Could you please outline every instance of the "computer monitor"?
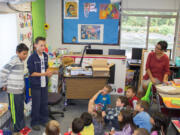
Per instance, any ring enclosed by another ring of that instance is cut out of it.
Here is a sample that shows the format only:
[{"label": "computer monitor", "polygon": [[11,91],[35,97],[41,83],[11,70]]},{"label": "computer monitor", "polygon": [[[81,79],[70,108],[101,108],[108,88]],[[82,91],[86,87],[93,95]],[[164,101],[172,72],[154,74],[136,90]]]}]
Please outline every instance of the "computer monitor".
[{"label": "computer monitor", "polygon": [[132,59],[141,60],[142,54],[142,52],[143,48],[132,48]]},{"label": "computer monitor", "polygon": [[87,49],[86,52],[86,54],[101,54],[99,55],[103,54],[103,50],[101,49]]},{"label": "computer monitor", "polygon": [[109,53],[107,54],[112,55],[120,55],[125,56],[125,50],[117,49],[109,49]]}]

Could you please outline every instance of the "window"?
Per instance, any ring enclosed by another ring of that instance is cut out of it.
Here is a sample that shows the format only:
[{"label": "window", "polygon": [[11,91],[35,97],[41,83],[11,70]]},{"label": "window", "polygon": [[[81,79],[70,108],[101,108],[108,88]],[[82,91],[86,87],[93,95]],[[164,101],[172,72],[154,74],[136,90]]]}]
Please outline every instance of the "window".
[{"label": "window", "polygon": [[153,50],[156,43],[161,40],[166,40],[168,43],[168,48],[169,50],[170,48],[172,53],[174,48],[175,34],[176,23],[177,17],[177,13],[175,12],[158,12],[138,11],[123,11],[121,19],[121,47],[122,49],[126,49],[126,52],[127,58],[131,58],[132,47],[133,48],[143,48],[151,50]]},{"label": "window", "polygon": [[131,58],[131,49],[134,48],[146,48],[147,25],[147,17],[128,16],[123,16],[122,18],[121,35],[121,47],[122,49],[126,49],[126,56],[129,58]]},{"label": "window", "polygon": [[17,37],[17,24],[16,15],[14,14],[0,14],[0,60],[1,64],[0,65],[0,69],[9,61],[12,56],[16,54],[16,45],[18,44]]},{"label": "window", "polygon": [[158,18],[152,17],[150,20],[149,32],[148,45],[148,49],[154,49],[154,45],[159,41],[162,40],[166,40],[168,43],[168,49],[173,49],[174,41],[175,30],[176,20],[175,18]]}]

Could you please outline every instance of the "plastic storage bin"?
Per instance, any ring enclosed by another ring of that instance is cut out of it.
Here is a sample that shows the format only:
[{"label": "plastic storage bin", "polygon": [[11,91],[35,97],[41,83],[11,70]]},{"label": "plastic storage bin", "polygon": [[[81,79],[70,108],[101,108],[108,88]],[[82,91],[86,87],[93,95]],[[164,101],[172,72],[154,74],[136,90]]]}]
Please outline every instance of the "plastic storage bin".
[{"label": "plastic storage bin", "polygon": [[180,57],[176,57],[175,62],[177,67],[180,67]]}]

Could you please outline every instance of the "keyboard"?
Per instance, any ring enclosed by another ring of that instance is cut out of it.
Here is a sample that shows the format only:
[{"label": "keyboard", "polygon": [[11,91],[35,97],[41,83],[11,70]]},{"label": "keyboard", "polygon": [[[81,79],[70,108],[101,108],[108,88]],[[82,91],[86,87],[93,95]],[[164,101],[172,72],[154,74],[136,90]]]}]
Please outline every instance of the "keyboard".
[{"label": "keyboard", "polygon": [[141,60],[133,59],[131,59],[130,62],[132,64],[141,64]]}]

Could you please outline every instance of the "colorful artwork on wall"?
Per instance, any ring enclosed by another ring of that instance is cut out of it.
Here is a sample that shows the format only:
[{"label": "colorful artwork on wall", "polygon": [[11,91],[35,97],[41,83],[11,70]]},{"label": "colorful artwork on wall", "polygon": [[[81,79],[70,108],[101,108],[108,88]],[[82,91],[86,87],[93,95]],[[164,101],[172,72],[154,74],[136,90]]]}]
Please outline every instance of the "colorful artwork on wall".
[{"label": "colorful artwork on wall", "polygon": [[101,19],[119,19],[120,11],[120,5],[118,4],[100,4],[100,8],[99,17]]},{"label": "colorful artwork on wall", "polygon": [[97,12],[96,3],[84,3],[84,17],[88,18],[87,17],[89,16],[89,12]]},{"label": "colorful artwork on wall", "polygon": [[93,43],[101,43],[103,42],[104,26],[103,24],[78,24],[78,38],[79,42],[85,42],[85,43],[87,42],[90,43],[88,42]]},{"label": "colorful artwork on wall", "polygon": [[32,44],[32,17],[31,13],[19,13],[18,15],[17,13],[18,23],[18,29],[19,35],[18,33],[19,38],[19,42],[25,43],[29,48]]},{"label": "colorful artwork on wall", "polygon": [[65,0],[64,3],[64,19],[78,19],[78,1],[76,0]]}]

